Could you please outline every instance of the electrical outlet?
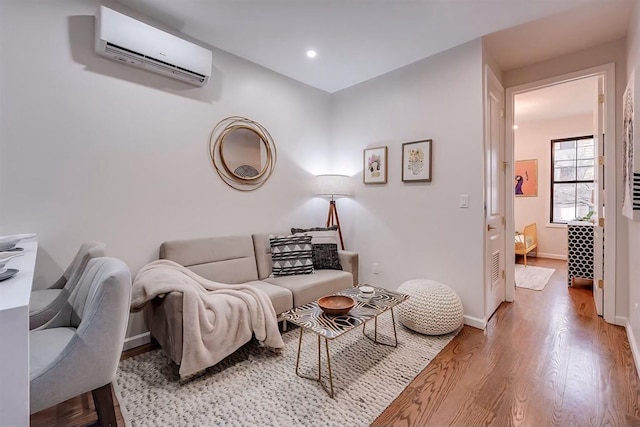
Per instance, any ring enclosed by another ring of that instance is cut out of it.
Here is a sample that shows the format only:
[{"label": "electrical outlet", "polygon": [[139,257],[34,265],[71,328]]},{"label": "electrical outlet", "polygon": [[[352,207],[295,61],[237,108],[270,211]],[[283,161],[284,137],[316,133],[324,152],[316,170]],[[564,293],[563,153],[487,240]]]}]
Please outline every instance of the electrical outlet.
[{"label": "electrical outlet", "polygon": [[375,262],[372,265],[372,273],[375,274],[379,274],[379,263]]}]

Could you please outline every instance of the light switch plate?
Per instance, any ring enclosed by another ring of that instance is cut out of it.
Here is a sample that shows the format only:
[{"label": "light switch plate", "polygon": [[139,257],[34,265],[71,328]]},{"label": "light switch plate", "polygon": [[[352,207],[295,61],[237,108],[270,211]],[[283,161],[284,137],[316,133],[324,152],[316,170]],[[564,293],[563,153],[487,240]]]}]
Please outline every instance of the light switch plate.
[{"label": "light switch plate", "polygon": [[467,195],[460,195],[459,198],[459,207],[462,208],[468,208],[469,206],[469,196]]}]

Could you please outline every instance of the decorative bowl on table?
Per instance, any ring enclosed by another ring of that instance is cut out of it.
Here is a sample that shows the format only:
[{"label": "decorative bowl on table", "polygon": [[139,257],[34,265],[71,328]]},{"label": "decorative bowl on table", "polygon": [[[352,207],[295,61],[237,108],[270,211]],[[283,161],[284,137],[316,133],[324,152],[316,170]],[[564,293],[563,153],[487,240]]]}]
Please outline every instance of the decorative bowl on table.
[{"label": "decorative bowl on table", "polygon": [[342,295],[331,295],[322,297],[318,300],[318,304],[323,311],[328,315],[331,315],[335,316],[339,315],[343,315],[349,312],[355,305],[354,299],[348,296]]}]

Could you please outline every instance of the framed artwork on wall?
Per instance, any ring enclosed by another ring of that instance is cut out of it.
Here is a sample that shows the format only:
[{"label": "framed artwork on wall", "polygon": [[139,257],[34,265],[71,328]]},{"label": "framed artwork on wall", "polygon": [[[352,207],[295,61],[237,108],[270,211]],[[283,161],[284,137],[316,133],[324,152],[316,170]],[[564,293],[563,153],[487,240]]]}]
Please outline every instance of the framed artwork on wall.
[{"label": "framed artwork on wall", "polygon": [[515,197],[538,197],[538,188],[537,159],[532,159],[530,160],[519,160],[515,161]]},{"label": "framed artwork on wall", "polygon": [[364,184],[383,184],[387,183],[387,146],[382,147],[377,147],[364,149],[363,170],[363,180]]},{"label": "framed artwork on wall", "polygon": [[623,147],[622,151],[623,159],[623,181],[624,189],[622,195],[622,214],[629,219],[636,220],[640,220],[640,137],[635,136],[636,130],[636,126],[640,126],[640,121],[634,118],[638,113],[638,109],[635,108],[635,98],[639,97],[636,93],[640,88],[640,83],[636,82],[636,68],[632,72],[623,97]]},{"label": "framed artwork on wall", "polygon": [[402,144],[402,182],[431,182],[431,174],[432,166],[431,153],[432,139],[405,143]]}]

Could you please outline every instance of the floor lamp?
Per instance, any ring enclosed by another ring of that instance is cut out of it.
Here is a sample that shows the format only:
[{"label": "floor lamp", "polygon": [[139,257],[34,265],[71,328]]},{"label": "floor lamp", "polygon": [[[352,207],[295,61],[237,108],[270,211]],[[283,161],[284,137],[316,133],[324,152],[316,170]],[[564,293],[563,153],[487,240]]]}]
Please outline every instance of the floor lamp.
[{"label": "floor lamp", "polygon": [[326,227],[337,226],[338,233],[342,250],[345,250],[335,198],[340,197],[348,197],[352,196],[350,185],[350,177],[346,175],[328,174],[324,175],[319,175],[316,177],[317,185],[317,195],[326,197],[330,197],[329,209],[327,218]]}]

